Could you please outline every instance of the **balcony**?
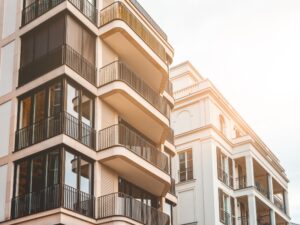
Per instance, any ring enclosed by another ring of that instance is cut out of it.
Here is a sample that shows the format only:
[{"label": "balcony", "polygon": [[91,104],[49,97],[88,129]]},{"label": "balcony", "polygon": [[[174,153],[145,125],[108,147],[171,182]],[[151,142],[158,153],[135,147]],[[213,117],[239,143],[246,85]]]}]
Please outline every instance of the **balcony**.
[{"label": "balcony", "polygon": [[105,8],[100,13],[100,35],[107,44],[116,52],[119,57],[123,59],[126,64],[133,68],[135,73],[142,74],[147,77],[146,82],[152,84],[153,87],[162,91],[168,79],[168,65],[170,60],[167,54],[164,46],[160,43],[155,35],[151,33],[149,29],[141,22],[143,18],[140,18],[131,11],[125,3],[117,1]]},{"label": "balcony", "polygon": [[229,213],[225,211],[222,209],[219,210],[220,222],[226,225],[235,225],[235,217],[234,217]]},{"label": "balcony", "polygon": [[246,176],[242,176],[235,179],[235,190],[237,190],[244,189],[248,187],[247,182],[247,178]]},{"label": "balcony", "polygon": [[97,11],[94,5],[93,5],[87,0],[40,0],[34,2],[22,10],[22,26],[24,26],[46,13],[57,6],[63,2],[69,1],[72,5],[76,8],[93,23],[97,26]]},{"label": "balcony", "polygon": [[100,131],[99,134],[99,144],[98,148],[101,153],[100,156],[100,161],[104,164],[117,172],[121,176],[128,181],[133,182],[140,187],[158,196],[162,195],[162,193],[167,193],[170,187],[170,181],[168,162],[168,157],[158,150],[154,145],[133,129],[123,124],[115,125]]},{"label": "balcony", "polygon": [[53,209],[60,208],[64,208],[88,217],[94,217],[94,209],[95,201],[94,196],[80,191],[76,189],[66,185],[61,185],[57,184],[57,185],[44,189],[38,192],[34,192],[21,196],[14,197],[12,200],[12,219],[16,219],[22,217],[38,213]]},{"label": "balcony", "polygon": [[224,169],[218,168],[218,179],[223,183],[228,186],[228,187],[233,188],[233,177],[228,175],[228,173],[223,170]]},{"label": "balcony", "polygon": [[59,67],[59,66],[66,65],[69,67],[82,77],[92,84],[96,86],[96,67],[90,63],[78,53],[69,46],[67,45],[63,45],[51,51],[29,64],[21,66],[19,73],[19,87],[37,78],[46,73]]},{"label": "balcony", "polygon": [[65,112],[62,112],[35,123],[32,125],[16,131],[15,137],[16,139],[15,150],[18,151],[25,148],[61,134],[64,134],[76,140],[90,148],[95,150],[95,137],[96,133],[94,129],[90,127],[71,115]]},{"label": "balcony", "polygon": [[132,197],[122,193],[115,193],[104,196],[97,198],[98,210],[97,218],[100,219],[117,216],[126,217],[145,225],[170,225],[170,219],[168,215],[162,212],[155,208],[151,207]]},{"label": "balcony", "polygon": [[285,213],[285,210],[284,201],[280,198],[275,195],[273,196],[274,200],[274,205],[283,212]]},{"label": "balcony", "polygon": [[100,91],[100,95],[106,103],[107,103],[112,107],[127,121],[133,126],[139,130],[152,140],[158,143],[160,142],[163,134],[167,131],[169,124],[170,108],[167,102],[159,93],[154,90],[142,79],[123,64],[123,63],[116,61],[104,67],[100,70],[99,86],[101,86]]},{"label": "balcony", "polygon": [[248,216],[244,216],[242,217],[238,217],[237,220],[237,225],[248,225],[249,224],[248,220]]},{"label": "balcony", "polygon": [[255,187],[258,191],[259,192],[266,198],[269,199],[269,192],[267,187],[265,186],[267,185],[263,185],[259,180],[255,180]]}]

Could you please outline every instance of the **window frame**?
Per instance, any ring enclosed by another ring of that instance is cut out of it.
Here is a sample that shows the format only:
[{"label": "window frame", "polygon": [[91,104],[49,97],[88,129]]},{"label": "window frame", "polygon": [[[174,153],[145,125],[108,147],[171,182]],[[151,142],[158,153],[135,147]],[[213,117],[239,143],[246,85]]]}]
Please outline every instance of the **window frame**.
[{"label": "window frame", "polygon": [[[190,180],[194,180],[194,165],[193,152],[192,148],[186,150],[178,152],[179,168],[178,178],[179,182],[185,182]],[[180,164],[181,164],[180,159],[180,155],[184,154],[184,167],[185,165],[184,171],[181,171]],[[184,173],[185,177],[186,178],[182,180],[181,178],[181,174]],[[191,155],[191,159],[189,161],[188,158],[189,153]],[[189,178],[189,172],[191,172],[192,178]],[[188,165],[190,161],[191,165],[189,168]]]}]

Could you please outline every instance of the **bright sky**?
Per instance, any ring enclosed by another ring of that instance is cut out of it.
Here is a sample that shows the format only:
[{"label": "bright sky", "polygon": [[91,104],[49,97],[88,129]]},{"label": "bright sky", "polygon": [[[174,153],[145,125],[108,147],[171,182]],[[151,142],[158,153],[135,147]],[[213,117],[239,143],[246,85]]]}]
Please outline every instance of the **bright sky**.
[{"label": "bright sky", "polygon": [[290,180],[289,191],[290,208],[292,221],[300,223],[300,75],[300,0],[294,0],[156,0],[138,0],[168,35],[169,39],[175,50],[175,60],[173,66],[183,61],[190,60],[203,76],[209,78],[276,155],[280,160],[285,169]]}]

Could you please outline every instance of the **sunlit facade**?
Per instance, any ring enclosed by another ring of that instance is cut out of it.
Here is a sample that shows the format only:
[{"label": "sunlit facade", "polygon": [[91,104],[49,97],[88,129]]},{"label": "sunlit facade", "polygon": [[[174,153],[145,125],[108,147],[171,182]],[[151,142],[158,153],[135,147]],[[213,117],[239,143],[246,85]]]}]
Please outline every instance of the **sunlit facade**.
[{"label": "sunlit facade", "polygon": [[89,225],[100,224],[121,224],[172,225],[173,206],[177,203],[174,182],[171,176],[171,159],[176,155],[172,131],[170,127],[170,114],[174,104],[171,85],[169,81],[169,68],[173,58],[173,48],[169,43],[166,35],[136,0],[1,0],[0,5],[0,136],[0,224],[40,225],[77,224]]},{"label": "sunlit facade", "polygon": [[188,61],[171,69],[171,79],[174,90],[175,105],[171,118],[171,122],[175,135],[175,143],[177,154],[172,163],[172,169],[176,182],[176,193],[178,197],[178,204],[174,211],[174,224],[179,225],[187,224],[192,225],[200,224],[211,225],[289,225],[288,179],[278,159],[234,109],[208,79],[204,79]]}]

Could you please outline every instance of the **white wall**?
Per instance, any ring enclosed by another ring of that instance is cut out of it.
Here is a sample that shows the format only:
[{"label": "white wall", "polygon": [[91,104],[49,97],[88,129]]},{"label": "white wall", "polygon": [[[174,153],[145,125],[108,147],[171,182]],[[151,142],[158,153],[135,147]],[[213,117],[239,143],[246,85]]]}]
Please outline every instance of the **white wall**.
[{"label": "white wall", "polygon": [[16,43],[12,42],[1,48],[1,53],[0,51],[1,56],[0,71],[0,96],[4,95],[11,91],[12,89],[13,82],[14,62],[14,48],[15,44]]},{"label": "white wall", "polygon": [[0,106],[0,135],[1,139],[0,144],[0,157],[2,157],[8,154],[9,146],[10,128],[10,123],[11,105],[11,101],[8,102],[1,105]]},{"label": "white wall", "polygon": [[13,33],[16,29],[16,25],[17,9],[17,1],[19,0],[4,0],[4,6],[3,19],[3,23],[2,38],[4,38]]},{"label": "white wall", "polygon": [[3,165],[5,166],[0,166],[0,185],[1,189],[0,194],[0,221],[6,220],[5,219],[5,209],[6,197],[6,193],[7,175],[7,165]]},{"label": "white wall", "polygon": [[195,205],[194,198],[195,200],[194,190],[192,189],[190,190],[185,190],[178,193],[178,203],[179,203],[177,207],[178,207],[178,224],[184,224],[191,223],[195,222]]}]

